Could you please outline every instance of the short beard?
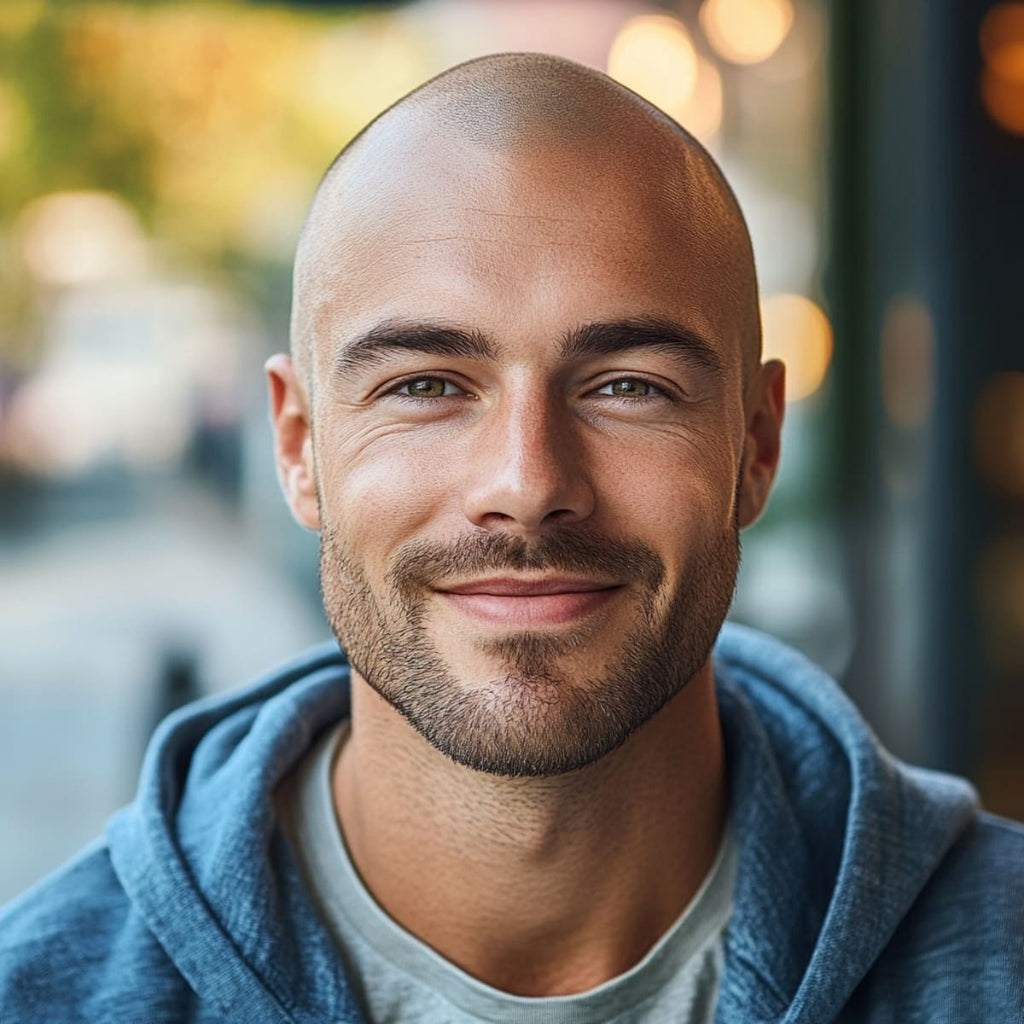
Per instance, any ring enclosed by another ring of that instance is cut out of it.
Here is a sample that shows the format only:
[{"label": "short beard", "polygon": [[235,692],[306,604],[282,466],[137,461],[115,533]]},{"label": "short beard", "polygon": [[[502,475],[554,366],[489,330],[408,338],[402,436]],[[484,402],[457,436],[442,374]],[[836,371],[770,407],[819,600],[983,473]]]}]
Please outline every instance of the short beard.
[{"label": "short beard", "polygon": [[[402,714],[431,745],[457,763],[481,772],[508,777],[554,776],[582,769],[613,751],[671,700],[705,664],[732,601],[739,561],[739,532],[734,520],[732,529],[699,551],[672,596],[659,595],[666,571],[655,551],[635,541],[612,540],[578,528],[547,536],[532,545],[509,534],[476,533],[453,544],[410,543],[397,550],[385,579],[388,590],[385,601],[376,599],[368,580],[331,525],[322,530],[320,568],[326,615],[351,664],[372,688]],[[503,664],[502,675],[478,685],[458,680],[433,643],[422,620],[431,582],[525,570],[559,572],[627,581],[639,594],[637,624],[624,638],[618,653],[594,678],[574,682],[559,670],[559,664],[594,638],[589,629],[548,634],[520,631],[485,642],[480,649]]]}]

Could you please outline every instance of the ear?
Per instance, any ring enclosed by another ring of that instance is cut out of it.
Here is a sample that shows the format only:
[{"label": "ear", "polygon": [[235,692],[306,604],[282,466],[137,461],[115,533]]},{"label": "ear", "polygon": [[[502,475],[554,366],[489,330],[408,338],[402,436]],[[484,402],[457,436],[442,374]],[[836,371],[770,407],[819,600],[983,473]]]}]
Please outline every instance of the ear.
[{"label": "ear", "polygon": [[270,413],[275,440],[275,458],[279,481],[292,514],[299,524],[315,531],[320,526],[312,443],[311,421],[308,396],[291,358],[283,353],[270,357],[265,366],[269,385]]},{"label": "ear", "polygon": [[741,527],[749,526],[759,517],[766,505],[780,458],[780,437],[785,405],[785,367],[780,360],[771,360],[759,366],[748,388],[745,402],[746,422],[742,476],[739,488],[739,523]]}]

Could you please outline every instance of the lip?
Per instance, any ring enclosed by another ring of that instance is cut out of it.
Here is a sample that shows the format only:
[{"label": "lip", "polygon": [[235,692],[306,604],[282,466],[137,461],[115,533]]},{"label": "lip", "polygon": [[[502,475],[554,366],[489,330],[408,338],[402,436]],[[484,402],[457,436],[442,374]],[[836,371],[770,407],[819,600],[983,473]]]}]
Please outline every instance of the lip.
[{"label": "lip", "polygon": [[621,585],[577,577],[551,577],[533,580],[513,577],[495,577],[437,588],[437,592],[463,613],[483,623],[508,627],[533,627],[562,625],[578,620],[599,610],[621,589]]},{"label": "lip", "polygon": [[520,597],[547,596],[566,593],[583,593],[615,589],[617,585],[602,581],[576,577],[548,577],[537,579],[526,579],[518,577],[493,577],[437,588],[440,592],[461,595],[484,595]]}]

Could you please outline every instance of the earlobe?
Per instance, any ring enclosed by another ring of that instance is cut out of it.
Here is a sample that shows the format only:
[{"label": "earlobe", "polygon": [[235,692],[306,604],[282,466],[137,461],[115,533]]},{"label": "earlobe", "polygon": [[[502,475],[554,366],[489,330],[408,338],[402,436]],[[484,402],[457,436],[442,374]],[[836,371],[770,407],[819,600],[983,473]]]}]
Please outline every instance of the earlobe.
[{"label": "earlobe", "polygon": [[275,459],[279,481],[292,514],[299,524],[314,531],[319,529],[319,512],[312,444],[311,420],[307,392],[290,357],[282,353],[270,358],[265,365],[269,387],[270,415],[275,441]]},{"label": "earlobe", "polygon": [[739,525],[744,528],[754,523],[764,510],[775,478],[781,452],[781,432],[785,403],[785,367],[779,360],[772,360],[759,367],[749,389],[746,404],[746,429],[742,478],[739,490]]}]

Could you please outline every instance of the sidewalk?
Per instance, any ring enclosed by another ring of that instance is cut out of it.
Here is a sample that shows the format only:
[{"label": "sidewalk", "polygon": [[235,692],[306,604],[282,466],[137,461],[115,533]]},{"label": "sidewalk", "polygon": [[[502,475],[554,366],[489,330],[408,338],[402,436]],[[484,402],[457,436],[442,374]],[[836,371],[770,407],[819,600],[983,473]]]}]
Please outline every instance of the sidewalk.
[{"label": "sidewalk", "polygon": [[158,681],[169,657],[195,657],[197,685],[204,693],[239,685],[305,646],[330,636],[321,614],[246,536],[239,524],[204,495],[175,489],[138,518],[62,528],[17,544],[0,535],[0,817],[0,902],[4,902],[58,865],[101,830],[108,815],[132,795],[145,743],[162,703]]}]

